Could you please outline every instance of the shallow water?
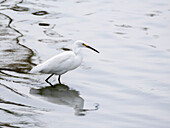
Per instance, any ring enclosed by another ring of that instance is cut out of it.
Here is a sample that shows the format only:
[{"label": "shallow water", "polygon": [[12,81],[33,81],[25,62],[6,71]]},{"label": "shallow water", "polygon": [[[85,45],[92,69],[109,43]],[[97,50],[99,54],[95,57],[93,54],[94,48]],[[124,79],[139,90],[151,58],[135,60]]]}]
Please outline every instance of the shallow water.
[{"label": "shallow water", "polygon": [[[96,127],[101,128],[170,128],[170,79],[170,46],[169,42],[170,38],[169,34],[170,32],[170,1],[166,0],[162,1],[146,0],[141,1],[137,0],[120,1],[104,0],[93,1],[85,0],[68,1],[54,0],[12,0],[0,0],[0,98],[0,127],[4,127],[25,128],[29,127],[38,128],[54,128],[58,127],[67,128],[92,128]],[[62,80],[63,84],[57,84],[57,76],[50,79],[51,83],[56,86],[50,87],[44,80],[49,75],[37,75],[28,73],[31,68],[54,55],[63,51],[62,48],[70,48],[71,44],[78,39],[83,40],[100,51],[100,54],[84,49],[84,60],[81,66],[77,69],[62,76]]]}]

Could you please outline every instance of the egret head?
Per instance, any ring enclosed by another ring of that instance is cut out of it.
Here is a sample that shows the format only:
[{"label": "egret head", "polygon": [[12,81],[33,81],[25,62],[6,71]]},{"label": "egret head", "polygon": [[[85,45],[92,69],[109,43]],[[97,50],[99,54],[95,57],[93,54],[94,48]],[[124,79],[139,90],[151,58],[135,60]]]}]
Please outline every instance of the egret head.
[{"label": "egret head", "polygon": [[85,42],[81,40],[77,40],[77,42],[76,40],[74,44],[78,47],[82,48],[85,47],[90,49],[98,53],[100,52],[90,46],[88,46]]}]

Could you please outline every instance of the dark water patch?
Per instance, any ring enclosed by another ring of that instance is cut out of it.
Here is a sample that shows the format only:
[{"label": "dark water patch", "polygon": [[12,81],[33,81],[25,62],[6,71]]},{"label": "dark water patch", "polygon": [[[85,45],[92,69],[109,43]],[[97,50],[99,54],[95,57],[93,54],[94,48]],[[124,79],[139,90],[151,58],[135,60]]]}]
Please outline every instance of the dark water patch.
[{"label": "dark water patch", "polygon": [[38,126],[40,127],[38,121],[36,121],[34,116],[35,114],[33,109],[27,108],[20,106],[16,106],[15,108],[12,104],[12,107],[9,103],[7,107],[7,105],[2,105],[4,106],[0,107],[0,115],[1,119],[0,123],[0,127],[2,126],[4,128],[4,127],[21,128],[35,127]]},{"label": "dark water patch", "polygon": [[[15,72],[16,73],[16,71],[15,70],[10,70],[10,69],[2,69],[0,68],[1,80],[3,76],[6,76],[6,77],[19,78],[20,79],[30,80],[31,78],[28,77],[25,77],[25,76],[18,76],[18,74],[17,75],[12,74],[12,72]],[[7,74],[5,71],[9,71]],[[22,74],[21,72],[18,72],[18,73]],[[25,71],[24,74],[25,74]],[[10,73],[9,73],[10,72]]]},{"label": "dark water patch", "polygon": [[7,39],[8,40],[10,39],[6,37],[2,37],[1,39],[0,37],[0,41],[4,41],[4,43]]},{"label": "dark water patch", "polygon": [[7,29],[1,29],[0,33],[0,37],[4,36],[8,37],[9,36],[14,36],[17,35],[12,32],[13,31],[9,32],[11,31],[7,31]]},{"label": "dark water patch", "polygon": [[20,4],[24,2],[24,0],[20,0],[20,2],[19,0],[17,4]]},{"label": "dark water patch", "polygon": [[88,13],[84,15],[89,16],[94,14],[96,13]]},{"label": "dark water patch", "polygon": [[20,63],[24,60],[17,60],[20,62],[16,63],[8,64],[9,69],[13,69],[14,71],[22,73],[26,73],[32,69],[32,66],[26,63]]},{"label": "dark water patch", "polygon": [[0,3],[1,4],[7,1],[8,0],[1,0]]},{"label": "dark water patch", "polygon": [[29,11],[29,8],[25,7],[17,6],[15,6],[9,9],[12,9],[10,10],[22,12],[27,11]]},{"label": "dark water patch", "polygon": [[[10,64],[9,65],[6,65],[7,67],[4,66],[5,68],[0,68],[0,71],[14,71],[14,72],[18,72],[18,73],[26,73],[31,70],[30,70],[32,67],[29,66],[27,69],[26,67],[22,68],[16,66],[23,66],[22,64],[16,64],[16,65],[14,64],[14,67],[13,64],[12,65]],[[10,68],[10,67],[12,67]],[[8,67],[8,68],[7,68]]]},{"label": "dark water patch", "polygon": [[[15,84],[20,84],[27,87],[28,85],[30,86],[34,85],[34,87],[37,83],[37,80],[33,78],[24,76],[25,75],[27,74],[23,73],[23,75],[20,71],[18,76],[16,75],[10,75],[14,73],[17,74],[16,71],[9,71],[8,69],[8,73],[3,73],[7,71],[2,72],[1,70],[0,75],[0,80],[2,80],[2,82],[0,84],[1,84],[5,87],[11,89],[8,84],[4,84],[2,83],[7,82]],[[14,92],[15,90],[17,94],[18,91],[14,89]],[[21,93],[20,93],[21,95],[23,94]]]},{"label": "dark water patch", "polygon": [[67,42],[71,41],[71,39],[67,39],[59,40],[45,39],[41,39],[37,40],[43,43],[54,43],[55,44],[56,43]]},{"label": "dark water patch", "polygon": [[147,45],[153,48],[158,48],[154,45]]},{"label": "dark water patch", "polygon": [[[22,72],[29,71],[32,67],[30,66],[35,64],[31,63],[31,58],[33,55],[33,51],[28,48],[24,46],[19,43],[20,42],[19,38],[23,36],[19,31],[12,27],[11,26],[12,21],[13,23],[13,19],[12,19],[8,16],[1,13],[0,12],[1,18],[0,24],[2,24],[1,27],[1,31],[2,29],[0,36],[0,48],[1,50],[0,54],[1,54],[0,58],[0,62],[1,70],[12,70],[18,72]],[[4,21],[5,22],[8,22],[8,24],[4,25]]]},{"label": "dark water patch", "polygon": [[13,111],[7,110],[9,109],[0,108],[0,111],[4,111],[5,113],[14,115],[15,116],[21,116],[21,115]]},{"label": "dark water patch", "polygon": [[0,127],[4,128],[2,127],[13,128],[22,128],[20,127],[15,126],[12,124],[8,123],[4,123],[0,122]]},{"label": "dark water patch", "polygon": [[1,0],[0,3],[1,4],[5,3],[7,0]]},{"label": "dark water patch", "polygon": [[12,8],[16,6],[19,6],[17,5],[23,3],[23,0],[4,0],[0,2],[1,6],[0,4],[0,10],[11,9],[12,11],[11,7]]},{"label": "dark water patch", "polygon": [[4,84],[0,83],[1,86],[3,86],[13,92],[21,96],[25,97],[25,95],[20,93],[13,89]]},{"label": "dark water patch", "polygon": [[117,27],[128,28],[132,28],[132,26],[131,25],[127,25],[124,24],[120,25],[114,25]]},{"label": "dark water patch", "polygon": [[48,23],[39,23],[39,26],[50,26],[50,24]]},{"label": "dark water patch", "polygon": [[115,32],[115,34],[121,35],[125,35],[127,33],[119,32]]},{"label": "dark water patch", "polygon": [[5,52],[11,53],[16,52],[16,49],[6,49],[2,51]]},{"label": "dark water patch", "polygon": [[56,37],[61,38],[59,37],[64,37],[64,36],[60,34],[53,30],[45,30],[44,32],[47,36],[52,37]]},{"label": "dark water patch", "polygon": [[49,14],[47,11],[40,11],[36,12],[32,13],[32,14],[37,16],[41,16]]},{"label": "dark water patch", "polygon": [[58,43],[58,41],[50,39],[40,39],[37,41],[44,43]]},{"label": "dark water patch", "polygon": [[142,30],[147,31],[150,29],[147,27],[143,27]]},{"label": "dark water patch", "polygon": [[80,0],[76,1],[77,4],[81,3],[88,2],[87,0]]},{"label": "dark water patch", "polygon": [[163,12],[161,11],[157,11],[159,10],[155,11],[152,11],[158,14],[161,14]]},{"label": "dark water patch", "polygon": [[157,14],[152,13],[150,14],[146,14],[146,16],[153,17],[157,15]]},{"label": "dark water patch", "polygon": [[72,51],[72,49],[66,48],[61,48],[62,50],[67,51]]},{"label": "dark water patch", "polygon": [[26,105],[13,102],[9,101],[7,101],[0,99],[0,103],[11,105],[13,105],[22,107],[26,107],[31,108],[33,106],[30,106]]}]

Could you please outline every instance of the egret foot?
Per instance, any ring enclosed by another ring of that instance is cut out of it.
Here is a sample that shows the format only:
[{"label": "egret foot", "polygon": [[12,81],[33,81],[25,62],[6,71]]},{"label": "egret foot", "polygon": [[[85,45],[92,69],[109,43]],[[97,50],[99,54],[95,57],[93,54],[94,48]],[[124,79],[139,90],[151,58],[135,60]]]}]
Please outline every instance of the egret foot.
[{"label": "egret foot", "polygon": [[60,76],[59,74],[58,79],[59,84],[61,84],[60,77],[61,79],[61,74]]},{"label": "egret foot", "polygon": [[51,74],[45,81],[52,86],[53,86],[48,80],[55,74]]}]

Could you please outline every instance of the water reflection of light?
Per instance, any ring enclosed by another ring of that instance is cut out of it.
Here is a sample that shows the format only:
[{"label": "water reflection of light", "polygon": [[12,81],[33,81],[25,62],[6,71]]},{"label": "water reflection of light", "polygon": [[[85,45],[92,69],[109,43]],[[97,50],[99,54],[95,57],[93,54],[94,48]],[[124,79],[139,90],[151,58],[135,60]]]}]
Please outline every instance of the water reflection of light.
[{"label": "water reflection of light", "polygon": [[54,103],[60,105],[65,105],[71,107],[75,110],[75,115],[80,116],[84,116],[86,111],[92,111],[97,110],[99,105],[97,104],[96,104],[94,109],[84,109],[84,99],[81,97],[80,96],[78,91],[71,89],[66,85],[62,84],[57,84],[52,87],[52,86],[40,88],[41,89],[33,89],[33,87],[30,91],[30,94],[43,97],[43,99],[49,102]]}]

